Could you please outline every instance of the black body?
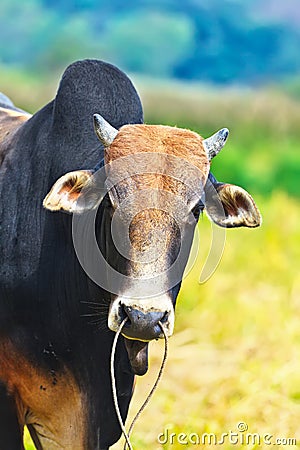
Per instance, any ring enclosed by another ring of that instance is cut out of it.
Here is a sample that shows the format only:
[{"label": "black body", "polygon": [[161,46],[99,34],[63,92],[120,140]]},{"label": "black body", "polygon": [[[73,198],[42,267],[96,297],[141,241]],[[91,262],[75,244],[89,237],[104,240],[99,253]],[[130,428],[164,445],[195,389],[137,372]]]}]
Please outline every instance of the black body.
[{"label": "black body", "polygon": [[[110,296],[91,281],[80,266],[73,248],[71,228],[72,216],[61,213],[54,214],[42,208],[43,199],[55,181],[65,173],[74,170],[95,167],[103,156],[103,149],[93,129],[93,113],[99,113],[117,128],[127,123],[143,123],[141,102],[129,79],[121,71],[110,65],[96,60],[85,60],[72,64],[64,73],[56,98],[24,123],[7,142],[3,162],[0,168],[0,259],[0,351],[7,342],[32,366],[52,380],[53,390],[66,371],[74,377],[87,406],[86,412],[85,450],[106,449],[120,437],[120,430],[112,400],[109,367],[110,352],[114,333],[108,330],[106,322],[94,324],[91,315],[93,302],[108,310]],[[3,382],[0,392],[0,450],[16,450],[21,448],[22,418],[17,423],[14,391]],[[132,393],[133,375],[122,337],[119,342],[116,359],[116,371],[119,401],[125,419]],[[27,422],[38,449],[40,444],[33,420]],[[29,389],[43,390],[43,386],[33,386]],[[24,420],[31,417],[32,411],[27,411]]]}]

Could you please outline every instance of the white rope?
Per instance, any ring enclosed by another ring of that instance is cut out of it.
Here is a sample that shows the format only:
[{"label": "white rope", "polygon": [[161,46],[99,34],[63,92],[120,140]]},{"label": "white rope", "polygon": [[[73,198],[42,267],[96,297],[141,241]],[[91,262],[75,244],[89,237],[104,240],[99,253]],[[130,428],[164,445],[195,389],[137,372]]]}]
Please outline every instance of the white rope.
[{"label": "white rope", "polygon": [[114,366],[115,355],[116,347],[118,339],[123,327],[128,319],[129,318],[125,318],[120,325],[115,335],[111,351],[111,362],[110,366],[111,374],[112,387],[113,399],[116,412],[117,416],[121,429],[129,448],[129,450],[133,450],[129,437],[127,434],[122,418],[119,407],[117,395],[115,375]]},{"label": "white rope", "polygon": [[164,354],[159,372],[155,382],[151,390],[147,396],[144,402],[133,419],[129,428],[128,434],[127,432],[122,419],[118,402],[116,384],[114,365],[116,347],[118,339],[125,324],[128,319],[129,318],[125,318],[120,325],[115,335],[112,347],[111,354],[111,362],[110,366],[112,387],[113,399],[116,412],[119,423],[123,434],[125,438],[124,450],[128,449],[133,450],[132,445],[130,441],[130,436],[132,432],[134,425],[149,402],[157,387],[160,380],[161,379],[166,362],[168,351],[168,339],[165,331],[163,326],[160,321],[159,324],[164,336],[165,345]]}]

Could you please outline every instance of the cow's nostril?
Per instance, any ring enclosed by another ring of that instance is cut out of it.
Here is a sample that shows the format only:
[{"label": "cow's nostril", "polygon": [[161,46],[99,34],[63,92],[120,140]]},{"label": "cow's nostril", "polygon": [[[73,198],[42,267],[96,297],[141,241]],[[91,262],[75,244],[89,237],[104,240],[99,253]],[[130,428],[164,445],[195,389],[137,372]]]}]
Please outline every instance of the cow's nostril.
[{"label": "cow's nostril", "polygon": [[169,312],[165,311],[164,315],[163,316],[160,321],[162,324],[166,323],[168,320],[169,316]]},{"label": "cow's nostril", "polygon": [[125,328],[129,328],[131,326],[130,311],[132,308],[128,306],[123,305],[125,304],[120,304],[119,309],[119,316],[121,320],[122,323],[124,319],[127,318],[127,320],[125,324],[124,325]]}]

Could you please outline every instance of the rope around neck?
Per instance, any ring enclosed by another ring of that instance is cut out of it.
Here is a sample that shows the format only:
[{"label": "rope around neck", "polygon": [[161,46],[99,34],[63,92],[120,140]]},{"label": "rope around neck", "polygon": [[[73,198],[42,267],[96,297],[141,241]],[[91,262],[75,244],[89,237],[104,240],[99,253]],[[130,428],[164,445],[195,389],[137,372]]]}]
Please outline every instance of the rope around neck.
[{"label": "rope around neck", "polygon": [[125,318],[120,325],[115,335],[111,351],[110,367],[112,388],[113,398],[115,408],[118,420],[123,434],[125,438],[124,450],[126,450],[128,445],[129,450],[134,450],[130,441],[130,436],[132,432],[134,425],[149,402],[157,387],[162,375],[166,362],[168,351],[168,339],[165,331],[163,326],[161,322],[158,323],[163,333],[164,337],[165,346],[164,350],[164,354],[160,368],[155,382],[151,390],[147,396],[144,402],[139,409],[132,421],[130,425],[128,433],[127,432],[122,419],[118,402],[116,384],[114,365],[115,355],[117,342],[123,328],[128,318]]}]

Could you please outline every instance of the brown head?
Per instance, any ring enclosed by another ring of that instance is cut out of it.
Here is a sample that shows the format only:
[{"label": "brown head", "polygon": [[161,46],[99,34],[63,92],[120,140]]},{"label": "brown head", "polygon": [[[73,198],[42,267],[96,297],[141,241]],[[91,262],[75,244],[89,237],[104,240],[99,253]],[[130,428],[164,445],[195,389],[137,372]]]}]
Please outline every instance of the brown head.
[{"label": "brown head", "polygon": [[[205,206],[212,220],[222,226],[259,226],[260,215],[251,196],[240,188],[228,184],[216,183],[216,187],[207,188],[211,159],[223,148],[229,132],[225,128],[206,140],[190,130],[158,125],[125,125],[118,132],[99,115],[94,115],[95,131],[105,148],[104,160],[105,164],[106,187],[115,218],[111,223],[111,232],[126,264],[123,268],[121,288],[112,298],[108,318],[108,327],[115,332],[126,316],[128,320],[122,332],[129,340],[127,346],[132,357],[137,373],[145,373],[145,347],[139,343],[135,349],[130,340],[147,341],[162,337],[160,322],[169,336],[174,332],[174,308],[192,242],[198,210]],[[44,206],[53,211],[61,210],[73,213],[81,213],[86,209],[94,208],[100,203],[96,196],[90,196],[86,204],[80,201],[83,187],[92,186],[95,181],[95,170],[68,173],[58,180],[44,200]]]}]

